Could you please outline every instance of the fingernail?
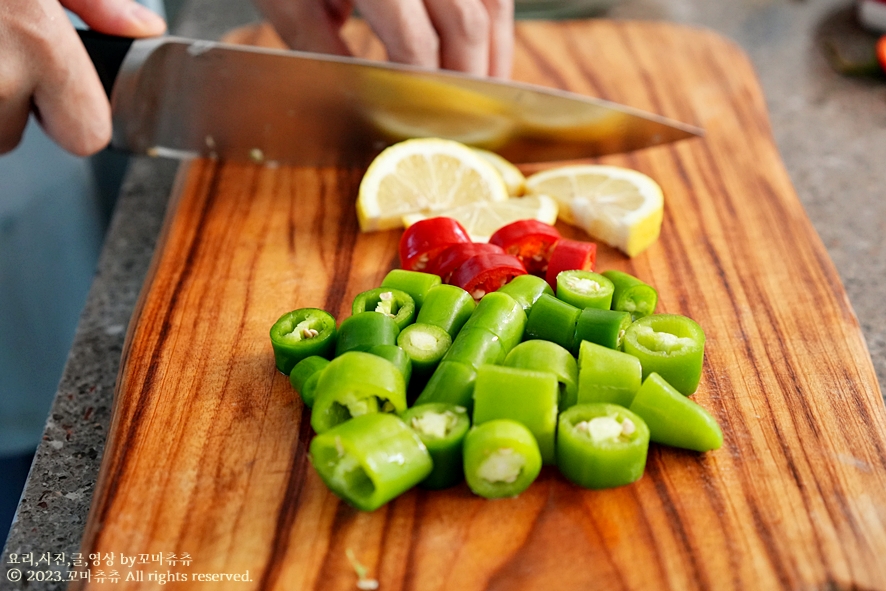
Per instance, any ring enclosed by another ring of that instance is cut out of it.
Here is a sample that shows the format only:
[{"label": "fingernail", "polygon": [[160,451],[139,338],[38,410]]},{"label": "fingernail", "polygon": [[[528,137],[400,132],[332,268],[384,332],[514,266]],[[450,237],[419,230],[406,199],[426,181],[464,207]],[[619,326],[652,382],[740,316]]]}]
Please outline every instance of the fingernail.
[{"label": "fingernail", "polygon": [[166,26],[164,19],[154,12],[142,5],[135,3],[130,10],[130,15],[142,25],[153,30],[158,29],[165,30]]}]

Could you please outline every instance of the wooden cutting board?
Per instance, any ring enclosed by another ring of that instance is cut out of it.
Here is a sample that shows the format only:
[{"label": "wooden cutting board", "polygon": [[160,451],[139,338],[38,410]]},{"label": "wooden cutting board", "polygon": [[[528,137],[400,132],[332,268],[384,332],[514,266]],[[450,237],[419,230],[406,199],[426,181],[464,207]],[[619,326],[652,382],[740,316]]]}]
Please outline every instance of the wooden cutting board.
[{"label": "wooden cutting board", "polygon": [[[798,201],[773,142],[763,97],[747,57],[736,45],[708,31],[656,23],[586,21],[519,24],[514,78],[618,101],[706,128],[706,137],[598,160],[641,170],[660,182],[667,199],[661,240],[633,260],[602,246],[597,267],[630,271],[660,288],[660,310],[696,318],[709,336],[704,375],[696,400],[720,420],[726,441],[722,449],[702,455],[653,445],[644,478],[632,485],[605,491],[581,491],[548,467],[528,491],[514,499],[489,501],[472,496],[464,485],[442,492],[412,491],[373,513],[359,513],[328,493],[308,462],[309,418],[284,376],[275,371],[267,332],[278,316],[295,307],[320,306],[344,318],[356,293],[375,286],[397,262],[398,231],[360,235],[353,205],[363,170],[288,168],[197,161],[183,168],[148,280],[131,323],[115,400],[113,421],[83,545],[84,553],[118,553],[116,588],[158,587],[160,573],[190,578],[174,588],[204,588],[196,574],[217,574],[213,589],[354,590],[358,579],[348,553],[386,590],[676,589],[886,589],[886,413],[863,337],[832,263]],[[379,48],[357,24],[349,30],[358,53],[378,56]],[[238,33],[239,40],[272,43],[266,29]],[[158,553],[190,556],[189,564],[158,562]],[[119,564],[119,555],[145,556],[131,568]],[[564,235],[587,238],[578,230],[562,225]],[[249,581],[223,582],[237,573]]]}]

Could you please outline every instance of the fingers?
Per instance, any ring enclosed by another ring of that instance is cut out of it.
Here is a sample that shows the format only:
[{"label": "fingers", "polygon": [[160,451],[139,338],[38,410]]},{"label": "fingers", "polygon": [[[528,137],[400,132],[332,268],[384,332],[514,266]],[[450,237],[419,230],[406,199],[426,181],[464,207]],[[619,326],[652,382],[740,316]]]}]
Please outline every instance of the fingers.
[{"label": "fingers", "polygon": [[513,0],[357,0],[356,6],[384,44],[392,61],[428,67],[458,70],[477,75],[510,76],[513,53]]},{"label": "fingers", "polygon": [[477,75],[487,75],[489,71],[490,39],[490,20],[484,5],[478,0],[425,0],[428,12],[440,39],[440,66],[446,69],[457,70]]},{"label": "fingers", "polygon": [[385,46],[389,60],[400,63],[415,65],[428,68],[441,68],[440,47],[440,40],[431,17],[422,0],[357,0],[355,4],[359,11]]},{"label": "fingers", "polygon": [[491,77],[509,78],[512,70],[514,47],[514,0],[482,0],[487,12],[489,20],[490,47],[488,72]]},{"label": "fingers", "polygon": [[166,30],[166,23],[161,17],[133,0],[60,0],[62,5],[76,14],[91,28],[103,33],[131,37],[140,37],[161,35]]},{"label": "fingers", "polygon": [[339,35],[339,30],[352,9],[349,0],[253,0],[256,5],[273,26],[281,37],[292,49],[340,55],[350,55],[350,51]]},{"label": "fingers", "polygon": [[49,135],[64,148],[77,155],[89,155],[108,145],[111,131],[109,105],[91,62],[61,6],[56,0],[4,0],[4,10],[0,12],[0,95],[0,149],[7,151],[19,141],[30,110],[34,110]]},{"label": "fingers", "polygon": [[[513,51],[514,0],[255,0],[256,4],[291,48],[301,50],[346,55],[350,53],[340,34],[340,30],[354,5],[384,44],[391,61],[431,68],[443,68],[462,71],[477,75],[510,76]],[[85,2],[89,0],[65,0],[69,2]]]}]

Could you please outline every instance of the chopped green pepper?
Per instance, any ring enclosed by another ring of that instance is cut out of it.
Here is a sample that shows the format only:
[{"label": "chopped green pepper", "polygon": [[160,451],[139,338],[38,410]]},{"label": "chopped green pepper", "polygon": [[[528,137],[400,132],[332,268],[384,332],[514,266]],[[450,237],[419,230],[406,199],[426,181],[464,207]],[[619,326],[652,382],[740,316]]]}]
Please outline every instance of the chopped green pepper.
[{"label": "chopped green pepper", "polygon": [[430,289],[441,284],[441,278],[434,274],[403,269],[394,269],[386,275],[381,284],[381,288],[393,288],[401,290],[407,293],[413,298],[417,310],[420,311],[424,304],[427,295]]},{"label": "chopped green pepper", "polygon": [[386,359],[366,352],[349,351],[333,359],[320,376],[315,392],[315,397],[310,424],[316,433],[321,433],[356,416],[381,412],[402,413],[406,408],[406,385],[401,371],[392,363]]},{"label": "chopped green pepper", "polygon": [[570,352],[553,342],[541,340],[529,340],[521,343],[509,352],[502,365],[519,368],[551,372],[556,376],[559,386],[558,407],[561,412],[577,402],[578,380],[578,370],[576,361]]},{"label": "chopped green pepper", "polygon": [[637,320],[626,330],[623,346],[625,352],[635,356],[640,360],[644,378],[653,372],[660,374],[668,383],[685,395],[691,395],[696,391],[701,377],[704,353],[705,335],[701,327],[693,320],[684,316],[672,314],[660,314],[645,317]]},{"label": "chopped green pepper", "polygon": [[466,327],[461,330],[444,356],[443,361],[456,361],[470,365],[476,369],[485,364],[496,364],[502,362],[506,354],[499,336],[484,328],[476,327],[470,328]]},{"label": "chopped green pepper", "polygon": [[357,295],[352,304],[352,316],[364,312],[377,312],[390,317],[394,320],[400,330],[412,323],[415,319],[416,311],[416,305],[414,299],[407,292],[397,289],[386,287],[381,287],[362,292]]},{"label": "chopped green pepper", "polygon": [[636,481],[643,475],[648,451],[650,432],[643,419],[627,409],[615,404],[594,403],[575,405],[559,416],[557,444],[557,464],[560,471],[567,479],[585,488],[598,489],[620,486]]},{"label": "chopped green pepper", "polygon": [[326,311],[316,308],[301,308],[282,315],[270,328],[270,336],[277,369],[288,376],[297,362],[309,356],[315,355],[330,358],[336,345],[336,330],[334,317]]},{"label": "chopped green pepper", "polygon": [[305,405],[309,408],[313,407],[315,389],[321,372],[330,363],[328,359],[318,356],[309,356],[298,362],[295,366],[290,374],[290,383],[302,399]]},{"label": "chopped green pepper", "polygon": [[413,371],[412,361],[408,354],[400,347],[396,345],[385,344],[371,346],[366,352],[386,359],[394,364],[403,375],[405,383],[409,385]]},{"label": "chopped green pepper", "polygon": [[628,408],[642,382],[642,369],[640,361],[634,356],[583,340],[580,349],[578,364],[579,371],[577,403],[614,403]]},{"label": "chopped green pepper", "polygon": [[521,342],[526,324],[526,316],[520,304],[513,298],[505,293],[497,292],[491,292],[482,297],[477,306],[463,327],[462,331],[478,328],[486,329],[499,337],[505,354]]},{"label": "chopped green pepper", "polygon": [[629,409],[644,419],[649,428],[651,440],[663,444],[703,452],[716,449],[722,446],[723,440],[722,432],[716,420],[702,407],[678,391],[654,371],[644,381]]},{"label": "chopped green pepper", "polygon": [[471,425],[466,407],[445,403],[432,403],[413,406],[402,415],[402,420],[417,433],[429,451],[433,462],[433,471],[420,483],[420,487],[436,490],[456,485],[463,480],[463,443]]},{"label": "chopped green pepper", "polygon": [[530,313],[533,305],[543,293],[554,297],[554,292],[549,284],[542,278],[534,275],[526,274],[515,277],[509,282],[496,291],[507,294],[514,298],[522,307],[527,317]]},{"label": "chopped green pepper", "polygon": [[581,270],[565,270],[558,274],[556,280],[556,297],[581,309],[592,308],[610,310],[614,288],[613,283],[604,276],[591,271]]},{"label": "chopped green pepper", "polygon": [[601,273],[613,283],[614,290],[611,309],[629,312],[634,320],[654,313],[657,304],[658,296],[657,290],[639,279],[627,273],[614,270],[610,270]]},{"label": "chopped green pepper", "polygon": [[432,470],[432,462],[429,452],[416,433],[412,430],[398,417],[386,414],[376,414],[356,417],[314,437],[310,445],[310,459],[321,478],[331,491],[350,504],[363,511],[373,511],[411,488],[428,476]]},{"label": "chopped green pepper", "polygon": [[581,310],[550,295],[543,294],[536,302],[531,309],[525,330],[525,339],[540,339],[555,342],[568,350],[572,350],[576,327]]},{"label": "chopped green pepper", "polygon": [[438,326],[448,332],[450,337],[454,339],[474,310],[476,305],[475,301],[469,293],[458,286],[450,285],[437,285],[428,291],[424,302],[416,318],[416,322]]},{"label": "chopped green pepper", "polygon": [[544,464],[555,464],[555,433],[557,422],[559,390],[556,376],[550,372],[491,365],[484,365],[478,369],[474,392],[473,424],[478,425],[494,419],[509,419],[517,421],[528,427],[536,439]]},{"label": "chopped green pepper", "polygon": [[396,322],[390,316],[373,312],[361,312],[345,319],[339,327],[336,345],[336,356],[349,351],[365,351],[376,345],[385,344],[395,345],[400,330]]},{"label": "chopped green pepper", "polygon": [[585,308],[580,314],[576,325],[573,350],[577,356],[582,341],[586,340],[616,350],[621,350],[625,331],[632,321],[630,313],[622,311],[591,308]]},{"label": "chopped green pepper", "polygon": [[421,323],[415,323],[402,330],[397,339],[398,344],[406,353],[411,360],[413,369],[418,377],[427,377],[433,372],[452,344],[452,340],[448,332],[437,326]]},{"label": "chopped green pepper", "polygon": [[440,402],[450,403],[470,409],[473,405],[473,393],[477,372],[475,368],[466,363],[444,359],[438,366],[416,400],[415,405]]},{"label": "chopped green pepper", "polygon": [[542,460],[538,445],[530,430],[519,422],[499,418],[471,428],[464,441],[464,471],[468,486],[475,494],[487,498],[513,497],[526,490],[537,477],[541,470]]}]

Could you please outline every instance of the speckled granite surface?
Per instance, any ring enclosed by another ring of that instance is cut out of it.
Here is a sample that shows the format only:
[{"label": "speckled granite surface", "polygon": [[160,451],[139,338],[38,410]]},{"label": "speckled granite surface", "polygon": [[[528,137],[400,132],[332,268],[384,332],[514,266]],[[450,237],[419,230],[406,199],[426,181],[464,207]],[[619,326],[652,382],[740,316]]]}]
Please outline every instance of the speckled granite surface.
[{"label": "speckled granite surface", "polygon": [[[755,65],[767,99],[775,139],[800,198],[833,259],[864,331],[882,389],[886,382],[886,308],[882,303],[886,280],[886,128],[886,80],[846,79],[831,71],[819,50],[822,37],[853,41],[863,37],[853,19],[849,0],[625,0],[609,13],[616,18],[661,19],[709,27],[737,41],[747,52]],[[0,574],[0,589],[63,589],[62,582],[9,582],[8,553],[34,552],[72,555],[78,550],[98,470],[109,421],[112,395],[126,328],[151,257],[177,166],[176,162],[136,159],[130,168],[78,332],[17,517],[5,549]],[[230,27],[255,20],[257,14],[245,0],[189,0],[179,16],[176,33],[192,37],[215,38]],[[65,573],[66,565],[51,567]]]}]

